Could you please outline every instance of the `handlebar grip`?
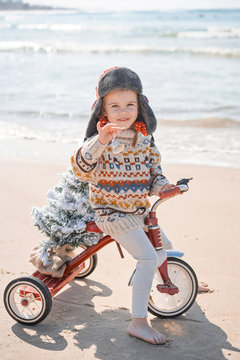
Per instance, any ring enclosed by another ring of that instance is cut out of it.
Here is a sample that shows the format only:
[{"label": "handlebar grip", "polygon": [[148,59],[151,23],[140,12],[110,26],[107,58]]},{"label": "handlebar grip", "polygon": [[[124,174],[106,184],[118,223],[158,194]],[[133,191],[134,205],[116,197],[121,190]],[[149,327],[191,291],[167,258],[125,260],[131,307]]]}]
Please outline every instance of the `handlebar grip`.
[{"label": "handlebar grip", "polygon": [[163,199],[173,197],[181,193],[181,190],[179,186],[174,186],[174,187],[161,191],[159,194],[160,199]]}]

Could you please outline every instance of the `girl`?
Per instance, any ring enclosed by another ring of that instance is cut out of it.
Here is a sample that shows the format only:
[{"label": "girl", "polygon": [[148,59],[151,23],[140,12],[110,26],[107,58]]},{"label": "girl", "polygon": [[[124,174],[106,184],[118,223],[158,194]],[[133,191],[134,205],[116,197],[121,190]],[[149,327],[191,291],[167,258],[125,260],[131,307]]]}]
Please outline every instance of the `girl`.
[{"label": "girl", "polygon": [[100,77],[96,91],[97,99],[93,105],[83,146],[71,157],[73,172],[82,180],[90,182],[90,200],[97,216],[96,223],[103,233],[110,235],[121,245],[137,260],[136,271],[133,283],[132,304],[132,320],[127,329],[129,335],[139,338],[153,344],[162,344],[167,341],[166,337],[150,326],[147,320],[147,311],[149,295],[154,274],[156,270],[166,258],[166,252],[163,250],[156,252],[144,231],[144,220],[150,206],[148,196],[158,195],[161,190],[172,186],[162,173],[160,162],[160,154],[153,141],[151,134],[155,131],[157,123],[156,119],[146,97],[142,93],[142,86],[141,81],[137,74],[129,69],[122,67],[115,67],[104,72]]}]

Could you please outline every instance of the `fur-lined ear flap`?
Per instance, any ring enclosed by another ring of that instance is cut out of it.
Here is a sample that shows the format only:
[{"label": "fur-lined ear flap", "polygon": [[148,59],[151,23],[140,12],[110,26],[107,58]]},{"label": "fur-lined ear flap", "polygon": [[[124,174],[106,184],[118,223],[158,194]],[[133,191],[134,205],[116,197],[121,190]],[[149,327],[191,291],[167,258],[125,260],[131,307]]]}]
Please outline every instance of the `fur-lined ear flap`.
[{"label": "fur-lined ear flap", "polygon": [[97,134],[97,125],[98,119],[101,114],[102,105],[103,103],[103,99],[101,98],[93,104],[92,111],[90,115],[89,122],[86,130],[85,137],[85,138],[89,138],[96,134]]},{"label": "fur-lined ear flap", "polygon": [[139,113],[144,122],[146,126],[148,135],[152,134],[156,129],[157,125],[157,120],[150,106],[149,105],[147,97],[141,94],[137,96],[139,97],[138,98],[140,110]]}]

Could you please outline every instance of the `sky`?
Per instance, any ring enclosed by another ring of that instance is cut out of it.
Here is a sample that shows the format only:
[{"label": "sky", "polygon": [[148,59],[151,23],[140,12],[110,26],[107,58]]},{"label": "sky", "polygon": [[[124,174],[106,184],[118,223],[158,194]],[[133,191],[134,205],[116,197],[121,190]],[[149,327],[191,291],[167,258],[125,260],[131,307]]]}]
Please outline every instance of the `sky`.
[{"label": "sky", "polygon": [[116,1],[112,0],[23,0],[23,2],[27,2],[33,5],[44,5],[58,7],[68,7],[78,8],[84,10],[96,10],[94,9],[103,10],[153,10],[160,9],[158,10],[179,9],[199,9],[222,8],[240,8],[240,0],[173,0],[149,0],[145,1],[135,0],[120,0]]}]

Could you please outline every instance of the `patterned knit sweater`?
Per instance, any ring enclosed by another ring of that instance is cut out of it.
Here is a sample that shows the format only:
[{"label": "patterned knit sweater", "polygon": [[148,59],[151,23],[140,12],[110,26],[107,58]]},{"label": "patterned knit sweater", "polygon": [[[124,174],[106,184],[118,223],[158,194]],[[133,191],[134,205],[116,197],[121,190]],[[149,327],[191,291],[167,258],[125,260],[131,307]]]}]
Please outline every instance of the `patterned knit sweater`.
[{"label": "patterned knit sweater", "polygon": [[96,213],[97,217],[96,222],[98,226],[104,233],[113,236],[127,232],[140,227],[144,227],[144,219],[150,206],[148,195],[158,195],[164,185],[170,183],[162,173],[160,162],[161,158],[158,150],[155,145],[151,143],[151,136],[143,136],[140,132],[138,135],[136,145],[132,145],[136,134],[134,130],[129,129],[121,131],[116,138],[119,143],[124,144],[124,148],[121,153],[114,155],[112,151],[112,146],[111,142],[105,145],[100,143],[97,135],[86,141],[80,149],[73,154],[71,158],[72,168],[76,176],[82,180],[90,183],[90,199],[92,206]]}]

